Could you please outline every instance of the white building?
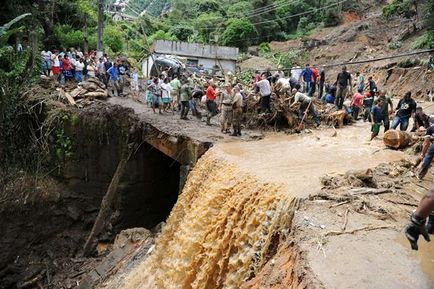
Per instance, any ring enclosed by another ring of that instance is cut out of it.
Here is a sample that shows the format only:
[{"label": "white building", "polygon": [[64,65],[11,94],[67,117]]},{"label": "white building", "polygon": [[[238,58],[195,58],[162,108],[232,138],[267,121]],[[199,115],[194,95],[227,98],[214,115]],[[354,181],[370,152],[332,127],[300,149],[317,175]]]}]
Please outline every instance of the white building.
[{"label": "white building", "polygon": [[236,62],[238,58],[239,49],[235,47],[230,47],[183,42],[162,40],[156,40],[151,48],[151,54],[144,61],[142,65],[142,70],[145,77],[149,77],[155,60],[159,58],[164,58],[168,55],[176,56],[185,59],[185,64],[186,68],[194,71],[198,69],[210,71],[222,71],[223,73],[230,72],[234,73],[236,69]]}]

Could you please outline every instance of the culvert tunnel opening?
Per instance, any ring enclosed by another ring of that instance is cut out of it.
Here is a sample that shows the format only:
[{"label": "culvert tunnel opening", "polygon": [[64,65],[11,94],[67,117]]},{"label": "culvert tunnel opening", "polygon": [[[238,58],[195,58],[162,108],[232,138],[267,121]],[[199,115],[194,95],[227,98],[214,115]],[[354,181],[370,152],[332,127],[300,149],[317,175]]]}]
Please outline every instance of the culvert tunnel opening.
[{"label": "culvert tunnel opening", "polygon": [[[18,288],[25,282],[45,272],[51,276],[53,282],[63,282],[70,275],[82,271],[82,264],[92,264],[92,260],[76,263],[70,262],[79,256],[97,215],[104,195],[119,161],[117,156],[118,146],[113,143],[100,145],[98,150],[92,144],[82,147],[77,153],[77,158],[62,174],[49,179],[47,185],[40,182],[41,188],[34,191],[31,186],[22,193],[29,195],[30,201],[26,204],[15,202],[7,203],[0,207],[0,227],[3,233],[0,239],[0,245],[4,250],[0,255],[0,288]],[[180,186],[182,164],[145,142],[137,150],[128,161],[127,168],[121,180],[104,229],[97,237],[98,242],[112,242],[117,234],[124,229],[139,227],[150,229],[166,220],[178,198]]]},{"label": "culvert tunnel opening", "polygon": [[119,191],[113,205],[118,221],[115,227],[115,234],[126,228],[141,227],[151,229],[160,223],[166,220],[177,200],[180,191],[181,169],[182,165],[177,161],[145,142],[139,148],[135,154],[131,157],[119,188]]}]

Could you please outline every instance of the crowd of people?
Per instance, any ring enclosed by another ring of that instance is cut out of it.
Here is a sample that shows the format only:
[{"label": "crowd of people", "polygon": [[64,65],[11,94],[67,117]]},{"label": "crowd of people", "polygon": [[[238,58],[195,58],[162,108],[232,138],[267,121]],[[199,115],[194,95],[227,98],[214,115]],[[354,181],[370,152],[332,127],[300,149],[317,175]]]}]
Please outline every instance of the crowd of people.
[{"label": "crowd of people", "polygon": [[130,79],[133,96],[138,97],[139,90],[137,69],[130,70],[130,66],[126,58],[121,55],[117,55],[112,61],[105,53],[102,57],[97,58],[96,51],[92,51],[86,54],[82,52],[80,48],[72,48],[68,49],[64,48],[61,50],[52,50],[44,49],[41,53],[41,70],[44,75],[55,78],[60,84],[79,83],[90,78],[97,78],[102,82],[107,85],[110,93],[115,96],[123,96],[126,79]]},{"label": "crowd of people", "polygon": [[[241,136],[241,124],[242,114],[247,108],[247,94],[240,83],[226,80],[224,85],[217,86],[216,80],[211,79],[205,84],[193,80],[194,76],[190,73],[186,72],[179,75],[170,73],[170,68],[163,69],[158,77],[142,82],[139,78],[137,69],[131,66],[125,56],[118,55],[112,60],[105,54],[97,59],[95,50],[85,54],[79,49],[45,50],[41,51],[42,72],[48,76],[52,76],[62,84],[70,82],[78,83],[91,77],[96,77],[107,86],[109,96],[126,96],[125,88],[127,87],[134,100],[139,100],[140,88],[144,88],[144,101],[156,113],[179,112],[181,119],[187,120],[190,111],[194,117],[202,118],[203,114],[199,108],[203,107],[206,112],[206,122],[209,126],[212,118],[221,112],[220,123],[222,132]],[[371,122],[371,140],[378,135],[382,125],[386,132],[389,128],[407,130],[410,118],[413,117],[414,123],[412,131],[429,126],[429,118],[411,97],[411,92],[407,92],[394,109],[391,97],[383,90],[379,90],[371,75],[367,80],[361,72],[356,72],[354,76],[344,66],[333,82],[326,82],[324,69],[319,70],[316,65],[305,64],[304,68],[299,67],[291,68],[287,79],[282,71],[273,74],[268,70],[262,72],[256,71],[252,77],[251,88],[260,100],[260,112],[264,114],[272,113],[271,96],[280,82],[290,87],[290,108],[298,107],[298,118],[303,121],[309,113],[312,117],[316,125],[320,126],[320,120],[314,104],[314,98],[334,106],[339,110],[343,109],[352,115],[353,119]],[[390,126],[390,116],[396,113]]]}]

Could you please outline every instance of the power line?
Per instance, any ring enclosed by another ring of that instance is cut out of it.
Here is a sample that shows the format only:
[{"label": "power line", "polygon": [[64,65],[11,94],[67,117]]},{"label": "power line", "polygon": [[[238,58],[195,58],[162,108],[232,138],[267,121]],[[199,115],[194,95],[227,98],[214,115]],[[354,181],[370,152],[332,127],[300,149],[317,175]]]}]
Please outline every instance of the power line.
[{"label": "power line", "polygon": [[[341,0],[341,1],[328,5],[317,8],[312,9],[307,11],[283,17],[284,18],[279,18],[279,20],[284,20],[301,16],[306,15],[331,8],[339,5],[345,2],[350,1],[348,0]],[[254,40],[262,38],[265,36],[269,36],[274,35],[274,33],[272,34],[264,35],[252,38],[245,38],[242,40]],[[269,23],[276,21],[276,20],[272,19],[274,20],[268,20],[260,22],[258,22],[252,23],[255,25]],[[209,31],[216,31],[221,28],[213,28],[215,29],[206,30]]]},{"label": "power line", "polygon": [[[380,57],[372,59],[358,60],[360,61],[344,62],[331,64],[319,65],[319,67],[326,68],[340,66],[344,66],[361,64],[380,61],[390,59],[405,57],[415,55],[429,53],[433,53],[434,49],[425,49],[427,50],[416,51],[399,54],[391,56]],[[281,69],[279,70],[285,71],[289,71],[295,68],[296,67],[292,67],[290,68]]]}]

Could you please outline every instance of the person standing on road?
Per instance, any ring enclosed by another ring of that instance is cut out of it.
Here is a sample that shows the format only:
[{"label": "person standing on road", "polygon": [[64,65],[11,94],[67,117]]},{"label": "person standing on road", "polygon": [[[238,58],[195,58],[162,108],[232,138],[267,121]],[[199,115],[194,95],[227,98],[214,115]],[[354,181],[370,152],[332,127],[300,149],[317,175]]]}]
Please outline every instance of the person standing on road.
[{"label": "person standing on road", "polygon": [[217,115],[217,105],[215,101],[216,99],[216,93],[215,89],[216,87],[213,81],[214,80],[210,80],[208,86],[206,90],[206,103],[207,115],[207,119],[206,124],[211,126],[211,121],[210,123],[211,118]]},{"label": "person standing on road", "polygon": [[392,128],[395,129],[400,125],[400,130],[402,131],[406,131],[408,127],[410,117],[414,117],[414,115],[416,111],[417,104],[411,96],[411,92],[409,90],[405,95],[399,102],[396,109],[396,114],[394,119],[392,123]]},{"label": "person standing on road", "polygon": [[304,115],[307,115],[307,112],[311,114],[318,128],[320,125],[320,120],[317,113],[313,103],[312,98],[303,93],[299,92],[297,89],[293,89],[291,94],[294,94],[294,101],[290,106],[290,108],[294,107],[295,105],[299,103],[300,104],[299,111],[299,119],[302,120]]},{"label": "person standing on road", "polygon": [[180,117],[180,118],[184,120],[190,120],[187,116],[190,108],[189,103],[190,99],[192,95],[192,88],[188,79],[183,79],[181,83],[182,83],[180,91],[181,110]]},{"label": "person standing on road", "polygon": [[230,136],[241,136],[241,125],[243,101],[243,97],[239,86],[235,86],[233,90],[234,91],[233,106],[233,132]]},{"label": "person standing on road", "polygon": [[[422,235],[426,241],[430,242],[430,238],[429,234],[434,234],[434,216],[433,212],[434,208],[434,188],[431,188],[427,194],[422,198],[415,212],[411,215],[410,219],[410,223],[406,226],[405,231],[405,235],[409,241],[412,249],[414,250],[418,250],[418,245],[417,243],[420,235]],[[428,218],[428,221],[425,220]]]},{"label": "person standing on road", "polygon": [[127,64],[123,61],[118,65],[119,82],[120,97],[121,96],[123,96],[124,92],[125,80],[126,80],[125,78],[128,72],[128,68]]},{"label": "person standing on road", "polygon": [[171,92],[172,100],[172,111],[176,111],[180,109],[179,96],[181,85],[181,83],[179,79],[178,80],[178,75],[174,75],[174,77],[172,81],[171,79],[170,85],[172,88],[172,94]]},{"label": "person standing on road", "polygon": [[266,73],[262,73],[262,79],[254,84],[257,86],[255,87],[259,87],[259,91],[261,96],[261,112],[264,113],[271,113],[270,105],[271,91],[271,87],[270,83],[267,79]]},{"label": "person standing on road", "polygon": [[162,109],[162,90],[160,85],[159,84],[159,80],[156,76],[155,78],[154,76],[153,81],[147,88],[150,92],[152,95],[152,108],[154,113],[156,113],[155,108],[158,108],[159,110],[159,114],[162,114],[161,107]]},{"label": "person standing on road", "polygon": [[384,100],[383,101],[383,108],[382,110],[383,116],[384,132],[388,131],[390,127],[389,112],[389,106],[390,108],[390,114],[392,114],[394,113],[392,100],[391,99],[389,96],[387,96],[385,91],[384,90],[380,90],[378,98],[374,101],[378,101],[380,99]]},{"label": "person standing on road", "polygon": [[339,73],[337,77],[337,87],[336,100],[335,98],[336,105],[339,110],[343,108],[343,103],[348,94],[348,93],[352,93],[351,74],[347,72],[347,68],[345,67],[346,66],[342,67],[342,72]]},{"label": "person standing on road", "polygon": [[107,74],[109,75],[109,79],[108,86],[110,92],[111,90],[111,95],[115,96],[117,97],[119,93],[118,74],[117,65],[115,62],[107,71]]},{"label": "person standing on road", "polygon": [[[227,83],[224,85],[224,89],[225,90],[220,93],[220,111],[222,112],[221,117],[221,132],[227,134],[225,133],[230,133],[230,128],[232,124],[233,116],[233,112],[234,96],[232,90],[231,84]],[[264,80],[268,82],[267,78]]]},{"label": "person standing on road", "polygon": [[169,112],[166,110],[170,109],[171,97],[171,87],[169,83],[169,78],[165,78],[162,84],[160,85],[162,89],[162,96],[163,108],[163,112]]}]

